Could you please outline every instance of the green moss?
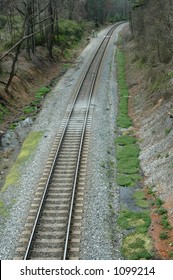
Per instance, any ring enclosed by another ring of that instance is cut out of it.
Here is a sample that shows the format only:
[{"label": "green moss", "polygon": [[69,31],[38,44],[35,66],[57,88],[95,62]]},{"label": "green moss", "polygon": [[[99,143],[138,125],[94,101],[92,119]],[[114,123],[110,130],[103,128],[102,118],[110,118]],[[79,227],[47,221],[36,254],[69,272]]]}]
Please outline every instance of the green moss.
[{"label": "green moss", "polygon": [[115,143],[121,146],[128,145],[136,143],[136,141],[137,141],[135,137],[130,136],[126,135],[122,136],[121,136],[117,138],[116,137]]},{"label": "green moss", "polygon": [[127,209],[126,210],[122,210],[119,215],[118,222],[119,226],[124,229],[133,229],[135,228],[137,232],[143,233],[148,231],[148,227],[150,226],[151,221],[150,216],[148,211],[134,212]]},{"label": "green moss", "polygon": [[133,180],[130,175],[120,174],[118,174],[116,180],[118,185],[123,186],[134,186],[135,184]]},{"label": "green moss", "polygon": [[139,149],[137,145],[133,144],[128,144],[130,145],[126,145],[122,147],[120,146],[117,147],[117,153],[116,151],[117,159],[129,158],[128,157],[134,158],[139,156]]},{"label": "green moss", "polygon": [[146,234],[140,233],[135,233],[129,235],[124,238],[122,248],[122,252],[126,259],[131,260],[150,259],[152,259],[153,252],[152,251],[152,245],[150,237]]},{"label": "green moss", "polygon": [[117,125],[122,128],[127,128],[131,126],[132,124],[132,120],[129,118],[128,113],[128,99],[129,95],[128,88],[126,83],[125,66],[125,59],[123,54],[118,48],[116,55],[117,63],[118,65],[117,78],[119,90],[120,99],[119,104],[119,111],[117,119]]},{"label": "green moss", "polygon": [[116,142],[116,155],[118,160],[117,165],[117,183],[121,186],[134,186],[137,181],[141,180],[141,175],[139,175],[140,162],[138,158],[139,154],[139,149],[137,145],[135,144],[136,140],[134,137],[126,135],[117,138],[115,142]]},{"label": "green moss", "polygon": [[135,192],[133,196],[135,200],[136,205],[142,208],[147,208],[149,207],[149,203],[146,198],[144,192],[140,190],[139,190]]},{"label": "green moss", "polygon": [[138,172],[139,170],[139,159],[137,158],[130,158],[126,157],[128,158],[123,158],[118,160],[117,167],[117,169],[118,173],[129,174],[134,174]]},{"label": "green moss", "polygon": [[117,125],[122,128],[127,128],[131,126],[132,124],[132,122],[130,118],[126,116],[120,115],[117,117]]},{"label": "green moss", "polygon": [[135,186],[136,182],[141,180],[142,178],[142,176],[137,174],[118,174],[117,177],[117,184],[121,186]]},{"label": "green moss", "polygon": [[152,246],[151,239],[147,234],[149,226],[150,226],[151,222],[149,211],[134,212],[127,209],[120,211],[119,217],[118,219],[118,223],[121,228],[127,230],[133,230],[133,233],[129,234],[123,238],[122,251],[123,254],[126,259],[134,260],[143,259],[148,259],[152,258]]},{"label": "green moss", "polygon": [[2,189],[2,192],[6,191],[6,189],[10,186],[18,185],[17,184],[20,179],[20,169],[30,158],[34,152],[43,134],[43,133],[39,131],[40,132],[31,132],[25,140],[22,146],[21,151],[17,159],[10,170],[6,178],[5,184],[4,185]]},{"label": "green moss", "polygon": [[[125,236],[123,239],[122,249],[122,253],[126,259],[134,260],[143,259],[151,259],[153,255],[153,249],[151,239],[147,233],[149,227],[151,223],[150,215],[149,211],[142,209],[143,208],[149,208],[149,203],[146,199],[144,194],[141,190],[137,190],[139,191],[134,192],[133,198],[128,198],[132,200],[132,205],[134,204],[141,208],[139,211],[131,211],[131,209],[126,209],[119,212],[118,225],[123,229]],[[127,130],[123,130],[123,135],[119,137],[115,140],[116,147],[117,167],[117,176],[116,178],[118,185],[126,187],[127,186],[131,187],[137,185],[137,181],[141,180],[143,178],[139,173],[140,168],[139,153],[139,148],[137,144],[136,145],[137,139],[133,137],[134,133],[130,132],[129,134],[130,129],[125,129]],[[128,115],[128,99],[129,95],[128,88],[126,83],[125,66],[125,60],[124,56],[122,52],[118,50],[117,53],[118,74],[117,75],[119,91],[119,111],[117,119],[117,125],[121,128],[127,128],[132,125],[132,121]],[[127,234],[127,231],[130,231],[130,234]]]}]

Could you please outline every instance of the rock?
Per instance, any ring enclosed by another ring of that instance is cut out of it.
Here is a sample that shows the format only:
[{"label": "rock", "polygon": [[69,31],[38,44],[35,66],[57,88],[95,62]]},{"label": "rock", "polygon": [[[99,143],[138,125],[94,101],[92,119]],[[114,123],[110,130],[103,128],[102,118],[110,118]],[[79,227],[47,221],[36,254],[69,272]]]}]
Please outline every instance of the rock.
[{"label": "rock", "polygon": [[14,131],[10,130],[5,134],[4,134],[1,140],[2,146],[4,148],[6,148],[10,146],[15,146],[17,141],[16,133]]},{"label": "rock", "polygon": [[33,122],[32,118],[29,117],[19,123],[18,127],[20,128],[25,127],[31,126],[33,123]]}]

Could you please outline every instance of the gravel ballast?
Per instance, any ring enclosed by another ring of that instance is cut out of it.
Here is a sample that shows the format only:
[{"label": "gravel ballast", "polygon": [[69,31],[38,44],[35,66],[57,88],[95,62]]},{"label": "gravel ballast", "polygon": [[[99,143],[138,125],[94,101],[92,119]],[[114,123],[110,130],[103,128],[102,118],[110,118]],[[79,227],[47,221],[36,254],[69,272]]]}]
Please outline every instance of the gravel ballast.
[{"label": "gravel ballast", "polygon": [[118,99],[116,79],[115,58],[115,45],[117,41],[119,31],[122,29],[123,25],[122,25],[116,29],[111,39],[107,50],[103,59],[102,65],[100,73],[100,77],[96,91],[95,102],[95,110],[93,116],[92,129],[92,133],[90,145],[89,164],[88,177],[86,189],[84,218],[83,229],[83,233],[81,245],[81,259],[92,260],[101,260],[121,259],[120,249],[121,239],[121,235],[116,228],[116,217],[119,207],[119,189],[116,185],[115,180],[115,162],[114,145],[115,135],[114,133],[116,128],[115,117],[117,115],[118,105]]},{"label": "gravel ballast", "polygon": [[[118,37],[118,32],[123,28],[124,24],[117,28],[112,37],[108,49],[105,54],[100,75],[100,81],[97,87],[95,102],[95,110],[93,115],[92,132],[89,155],[87,187],[83,226],[84,232],[82,236],[81,251],[81,259],[120,259],[119,244],[121,237],[117,232],[112,231],[112,217],[115,218],[113,212],[116,212],[118,208],[118,191],[114,182],[106,172],[106,168],[103,167],[103,162],[108,165],[111,157],[114,161],[114,141],[115,117],[118,103],[117,90],[115,78],[115,43]],[[43,136],[33,156],[21,169],[21,180],[17,187],[13,186],[9,187],[5,192],[1,193],[1,199],[9,209],[7,216],[0,218],[0,232],[1,236],[0,243],[0,259],[13,259],[16,247],[32,202],[37,185],[55,137],[68,107],[74,95],[73,90],[79,78],[85,70],[88,63],[88,59],[90,60],[95,52],[95,49],[99,44],[109,28],[106,28],[99,33],[97,38],[93,38],[89,44],[81,54],[72,68],[68,70],[52,91],[47,97],[45,101],[42,109],[32,126],[30,131],[43,131]],[[116,209],[110,211],[110,205]]]}]

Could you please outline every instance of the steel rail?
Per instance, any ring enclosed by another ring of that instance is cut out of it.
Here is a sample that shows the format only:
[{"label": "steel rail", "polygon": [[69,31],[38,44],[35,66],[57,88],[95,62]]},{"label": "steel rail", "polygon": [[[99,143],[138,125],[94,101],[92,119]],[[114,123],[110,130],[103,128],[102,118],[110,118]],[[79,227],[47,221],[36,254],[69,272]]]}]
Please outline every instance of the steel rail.
[{"label": "steel rail", "polygon": [[[100,45],[93,57],[88,68],[86,70],[80,81],[79,85],[77,89],[76,94],[69,113],[62,133],[61,136],[57,150],[53,160],[49,174],[41,200],[39,206],[35,220],[30,237],[25,254],[23,259],[25,260],[29,258],[29,253],[32,247],[32,243],[37,225],[38,223],[43,205],[43,203],[47,193],[49,184],[51,179],[55,164],[62,145],[65,134],[67,130],[70,119],[72,114],[78,97],[86,77],[95,59],[105,40],[108,35],[113,33],[114,29],[120,24],[116,24],[118,25],[112,27],[108,32],[100,44]],[[90,90],[89,98],[84,122],[83,126],[82,133],[79,150],[78,153],[76,169],[74,180],[70,210],[69,216],[66,236],[64,250],[63,258],[65,261],[67,254],[68,242],[69,238],[71,223],[72,214],[75,194],[76,188],[77,179],[79,170],[81,151],[82,153],[82,148],[85,132],[86,125],[89,112],[89,109],[93,91],[97,76],[103,56],[102,55],[102,57],[99,63],[98,62],[97,72],[94,76]],[[107,41],[107,43],[103,52],[103,55],[104,55],[107,45],[109,41]]]},{"label": "steel rail", "polygon": [[82,133],[81,138],[80,145],[78,153],[77,163],[75,175],[74,180],[72,196],[70,210],[68,222],[66,237],[65,243],[64,250],[63,260],[66,260],[67,256],[67,252],[69,239],[71,225],[73,208],[75,195],[77,182],[78,175],[80,163],[81,156],[84,139],[86,127],[88,117],[89,113],[90,105],[93,93],[94,88],[98,74],[100,67],[101,63],[103,59],[104,54],[109,41],[108,40],[104,50],[103,55],[100,60],[98,64],[96,72],[93,80],[92,83],[89,96],[85,118],[83,125]]}]

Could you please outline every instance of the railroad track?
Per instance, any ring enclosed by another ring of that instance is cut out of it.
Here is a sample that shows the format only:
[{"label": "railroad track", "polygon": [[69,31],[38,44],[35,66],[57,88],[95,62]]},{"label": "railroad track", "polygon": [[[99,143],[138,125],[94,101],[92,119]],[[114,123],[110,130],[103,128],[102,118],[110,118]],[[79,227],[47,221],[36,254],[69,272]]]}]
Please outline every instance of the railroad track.
[{"label": "railroad track", "polygon": [[110,38],[117,25],[110,29],[100,45],[87,70],[79,83],[72,106],[68,111],[62,123],[54,143],[36,192],[35,197],[17,248],[14,259],[54,259],[58,260],[75,259],[79,259],[81,227],[82,223],[83,203],[85,187],[88,148],[89,144],[89,139],[92,115],[91,102],[96,81],[97,76],[103,56]]}]

